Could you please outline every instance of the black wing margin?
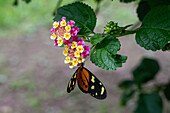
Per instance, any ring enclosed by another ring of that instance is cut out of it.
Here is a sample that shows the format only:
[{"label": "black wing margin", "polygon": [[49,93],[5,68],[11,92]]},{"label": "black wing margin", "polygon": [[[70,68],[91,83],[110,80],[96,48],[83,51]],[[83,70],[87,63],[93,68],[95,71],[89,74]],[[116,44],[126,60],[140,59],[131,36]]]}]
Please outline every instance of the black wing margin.
[{"label": "black wing margin", "polygon": [[75,88],[77,77],[77,73],[79,69],[80,68],[78,68],[73,75],[68,84],[67,89],[68,94],[69,93]]},{"label": "black wing margin", "polygon": [[108,96],[107,95],[106,89],[100,80],[93,74],[87,69],[83,67],[85,70],[89,72],[89,84],[88,82],[89,87],[88,91],[90,95],[96,98],[97,99],[104,99]]}]

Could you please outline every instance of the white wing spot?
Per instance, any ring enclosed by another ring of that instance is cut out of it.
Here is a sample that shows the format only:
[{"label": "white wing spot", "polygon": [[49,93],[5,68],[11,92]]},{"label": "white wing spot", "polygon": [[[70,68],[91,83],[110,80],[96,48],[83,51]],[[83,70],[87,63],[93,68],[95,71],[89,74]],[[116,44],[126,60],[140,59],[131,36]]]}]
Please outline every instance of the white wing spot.
[{"label": "white wing spot", "polygon": [[75,73],[74,78],[76,78],[77,73]]},{"label": "white wing spot", "polygon": [[104,91],[104,87],[102,87],[101,90],[101,95],[103,95]]},{"label": "white wing spot", "polygon": [[91,89],[95,89],[95,88],[94,84],[92,87],[91,85]]},{"label": "white wing spot", "polygon": [[69,83],[69,88],[71,84],[71,80]]},{"label": "white wing spot", "polygon": [[95,79],[94,81],[95,77],[93,75],[91,80],[94,84],[95,81]]}]

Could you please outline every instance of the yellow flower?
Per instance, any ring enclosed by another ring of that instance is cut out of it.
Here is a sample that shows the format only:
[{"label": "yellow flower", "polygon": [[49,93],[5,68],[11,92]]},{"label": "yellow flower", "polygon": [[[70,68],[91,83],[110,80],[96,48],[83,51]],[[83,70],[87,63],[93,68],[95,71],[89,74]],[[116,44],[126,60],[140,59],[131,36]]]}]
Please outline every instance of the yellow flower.
[{"label": "yellow flower", "polygon": [[77,42],[73,41],[71,47],[73,49],[77,47]]},{"label": "yellow flower", "polygon": [[64,36],[65,39],[68,40],[70,39],[71,35],[70,33],[65,33]]},{"label": "yellow flower", "polygon": [[56,28],[59,26],[59,23],[55,21],[53,24],[53,27]]},{"label": "yellow flower", "polygon": [[74,66],[77,66],[78,62],[77,59],[74,59],[73,62]]},{"label": "yellow flower", "polygon": [[63,52],[64,56],[67,56],[68,54],[68,50],[64,50]]},{"label": "yellow flower", "polygon": [[51,40],[55,40],[56,36],[54,32],[50,37]]},{"label": "yellow flower", "polygon": [[63,44],[63,39],[59,37],[58,37],[57,41],[59,47],[60,46]]},{"label": "yellow flower", "polygon": [[69,25],[65,27],[66,31],[68,31],[68,33],[71,29],[71,26]]},{"label": "yellow flower", "polygon": [[69,48],[69,46],[67,45],[65,45],[65,50],[68,50]]},{"label": "yellow flower", "polygon": [[75,57],[80,57],[80,53],[81,52],[78,51],[74,52]]},{"label": "yellow flower", "polygon": [[74,67],[74,63],[75,62],[71,61],[69,63],[69,68],[73,68]]},{"label": "yellow flower", "polygon": [[85,59],[81,56],[77,58],[79,64],[80,63],[81,63],[85,61]]},{"label": "yellow flower", "polygon": [[81,45],[76,48],[78,52],[79,51],[81,54],[84,50],[83,45],[82,47]]},{"label": "yellow flower", "polygon": [[68,55],[64,61],[65,65],[66,64],[70,62],[70,57]]},{"label": "yellow flower", "polygon": [[62,25],[60,26],[66,26],[66,21],[64,20],[62,20],[60,24]]}]

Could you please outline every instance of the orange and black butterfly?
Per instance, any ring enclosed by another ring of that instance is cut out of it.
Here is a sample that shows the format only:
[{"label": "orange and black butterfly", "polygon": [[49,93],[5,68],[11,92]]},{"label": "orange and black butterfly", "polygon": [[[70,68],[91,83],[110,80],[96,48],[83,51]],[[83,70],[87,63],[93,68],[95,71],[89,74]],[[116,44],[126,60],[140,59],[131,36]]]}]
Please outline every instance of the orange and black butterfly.
[{"label": "orange and black butterfly", "polygon": [[77,81],[77,83],[81,91],[85,93],[89,93],[89,94],[97,99],[105,99],[107,95],[107,94],[106,90],[104,86],[89,70],[82,66],[84,65],[83,62],[80,66],[75,72],[70,80],[68,84],[67,91],[69,94],[75,87]]}]

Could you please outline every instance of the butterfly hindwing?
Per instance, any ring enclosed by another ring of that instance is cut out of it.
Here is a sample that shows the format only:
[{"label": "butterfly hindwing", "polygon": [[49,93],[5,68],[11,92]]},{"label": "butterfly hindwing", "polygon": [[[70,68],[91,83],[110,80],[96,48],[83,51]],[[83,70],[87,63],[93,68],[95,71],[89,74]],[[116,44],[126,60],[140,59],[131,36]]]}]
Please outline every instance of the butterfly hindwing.
[{"label": "butterfly hindwing", "polygon": [[77,73],[80,67],[75,71],[75,72],[70,80],[68,84],[67,91],[69,93],[75,88],[77,77]]},{"label": "butterfly hindwing", "polygon": [[92,96],[98,99],[105,99],[107,95],[106,89],[102,83],[95,75],[91,73],[88,69],[84,68],[87,72],[88,70],[89,76],[89,85],[88,83],[89,87],[89,90],[88,90],[91,96]]},{"label": "butterfly hindwing", "polygon": [[78,76],[78,85],[81,91],[85,93],[89,93],[92,96],[98,99],[105,99],[107,95],[107,94],[106,90],[104,86],[98,79],[98,78],[87,69],[82,66],[81,66],[79,71],[77,72]]}]

